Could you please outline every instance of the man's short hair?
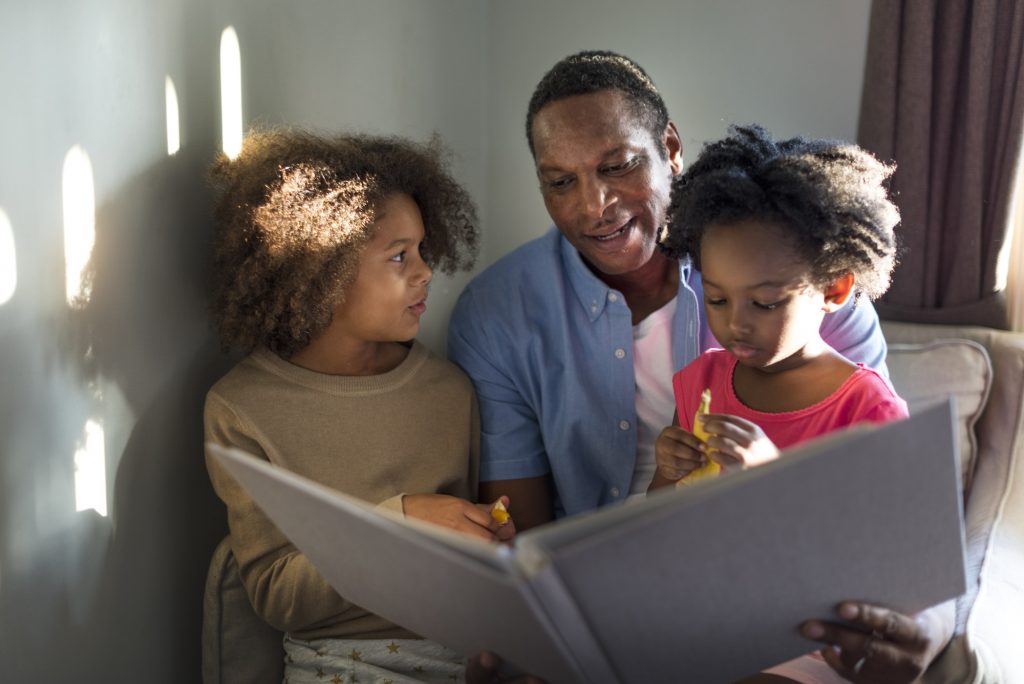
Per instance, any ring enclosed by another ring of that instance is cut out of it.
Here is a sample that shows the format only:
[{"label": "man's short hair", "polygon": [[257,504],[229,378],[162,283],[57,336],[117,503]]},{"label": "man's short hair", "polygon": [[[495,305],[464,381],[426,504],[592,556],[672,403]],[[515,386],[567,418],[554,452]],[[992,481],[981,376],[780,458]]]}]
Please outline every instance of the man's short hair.
[{"label": "man's short hair", "polygon": [[532,126],[536,114],[549,103],[569,97],[610,90],[619,90],[628,98],[639,121],[658,141],[670,120],[665,103],[650,77],[637,63],[625,56],[609,51],[584,51],[563,58],[548,71],[535,88],[529,104],[526,120],[526,133],[531,154],[535,154]]}]

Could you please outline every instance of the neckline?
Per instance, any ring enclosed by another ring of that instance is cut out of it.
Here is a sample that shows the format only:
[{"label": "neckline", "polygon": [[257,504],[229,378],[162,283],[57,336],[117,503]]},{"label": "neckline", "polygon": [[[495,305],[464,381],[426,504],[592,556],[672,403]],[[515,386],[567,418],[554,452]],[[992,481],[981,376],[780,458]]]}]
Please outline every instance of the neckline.
[{"label": "neckline", "polygon": [[738,359],[726,350],[719,350],[723,353],[729,354],[730,362],[728,369],[728,381],[726,385],[726,391],[729,400],[741,406],[747,411],[760,418],[771,420],[786,420],[817,412],[836,400],[849,386],[856,382],[862,371],[868,370],[863,363],[856,363],[857,368],[844,380],[842,384],[823,399],[807,407],[790,411],[774,412],[762,411],[751,407],[741,400],[735,390],[734,381],[735,371],[738,365]]}]

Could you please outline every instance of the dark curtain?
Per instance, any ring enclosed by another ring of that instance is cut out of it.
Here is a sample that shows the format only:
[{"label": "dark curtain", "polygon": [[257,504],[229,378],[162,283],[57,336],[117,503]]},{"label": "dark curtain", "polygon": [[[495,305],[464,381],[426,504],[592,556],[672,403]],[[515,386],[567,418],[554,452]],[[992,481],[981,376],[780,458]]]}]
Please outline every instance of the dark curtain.
[{"label": "dark curtain", "polygon": [[996,289],[996,261],[1005,243],[1017,161],[1024,135],[1024,0],[875,0],[872,9],[858,142],[884,160],[894,160],[898,166],[891,183],[902,215],[900,264],[895,271],[891,290],[876,304],[882,318],[907,321],[1008,327],[1005,294]]}]

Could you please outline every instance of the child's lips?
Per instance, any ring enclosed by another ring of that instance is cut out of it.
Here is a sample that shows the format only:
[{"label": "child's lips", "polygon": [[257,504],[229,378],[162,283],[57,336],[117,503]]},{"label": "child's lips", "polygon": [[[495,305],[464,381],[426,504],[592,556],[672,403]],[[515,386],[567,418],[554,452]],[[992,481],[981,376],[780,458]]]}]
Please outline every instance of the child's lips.
[{"label": "child's lips", "polygon": [[729,349],[732,354],[738,358],[743,359],[749,359],[756,355],[758,351],[755,347],[742,343],[735,343],[730,344]]},{"label": "child's lips", "polygon": [[426,308],[426,299],[424,299],[419,302],[408,307],[413,314],[417,316],[421,316],[425,312]]}]

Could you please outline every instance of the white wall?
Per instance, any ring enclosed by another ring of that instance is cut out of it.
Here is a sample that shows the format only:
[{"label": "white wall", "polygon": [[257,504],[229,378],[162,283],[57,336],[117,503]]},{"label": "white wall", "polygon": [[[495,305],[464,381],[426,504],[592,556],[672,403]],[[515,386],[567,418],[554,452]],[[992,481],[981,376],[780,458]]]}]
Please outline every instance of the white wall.
[{"label": "white wall", "polygon": [[[226,527],[207,482],[201,454],[201,409],[204,390],[228,366],[207,329],[204,298],[209,224],[205,169],[219,143],[218,44],[224,26],[236,27],[242,52],[245,120],[283,122],[327,130],[350,128],[424,138],[438,130],[454,152],[454,171],[478,200],[485,234],[481,267],[547,227],[521,126],[532,87],[554,60],[579,49],[604,47],[627,53],[646,67],[663,91],[692,158],[701,142],[721,136],[728,121],[759,121],[777,133],[854,137],[867,26],[868,0],[635,1],[629,4],[578,0],[497,2],[474,0],[162,0],[51,0],[0,4],[0,207],[12,223],[18,262],[18,290],[0,309],[0,681],[197,682],[202,581],[210,551]],[[93,296],[83,308],[70,308],[64,298],[61,171],[66,152],[80,144],[91,157],[97,190]],[[108,516],[75,511],[74,458],[89,419],[105,430]],[[434,349],[443,350],[447,315],[466,277],[436,278],[422,337]],[[174,78],[181,106],[182,149],[170,158],[165,149],[164,76]]]}]

